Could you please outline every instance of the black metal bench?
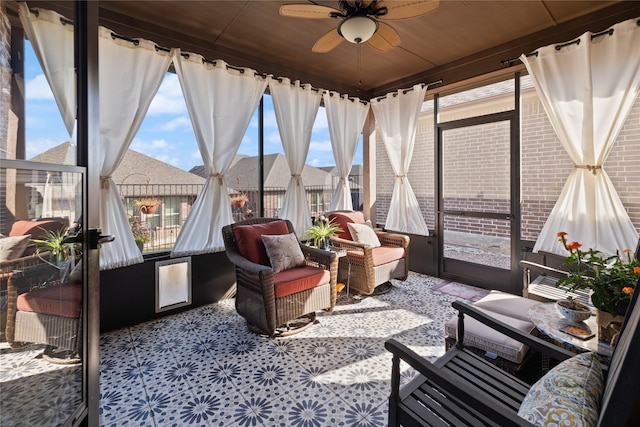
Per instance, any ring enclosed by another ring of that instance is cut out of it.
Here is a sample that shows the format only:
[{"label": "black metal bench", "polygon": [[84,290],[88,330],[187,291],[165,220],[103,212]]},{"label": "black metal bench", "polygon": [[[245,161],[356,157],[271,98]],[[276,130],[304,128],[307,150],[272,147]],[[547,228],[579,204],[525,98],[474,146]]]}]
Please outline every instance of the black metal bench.
[{"label": "black metal bench", "polygon": [[[520,341],[558,361],[567,359],[575,354],[530,335],[525,335],[506,324],[493,320],[471,306],[460,302],[454,302],[453,307],[459,310],[458,341],[457,345],[432,364],[402,344],[392,339],[386,342],[385,346],[393,355],[391,390],[389,401],[389,426],[420,426],[532,426],[529,422],[519,417],[517,413],[524,398],[531,386],[482,359],[464,347],[464,316],[468,315],[515,339]],[[640,413],[640,305],[636,304],[637,292],[628,311],[619,342],[615,350],[609,367],[599,413],[599,426],[617,426],[638,425]],[[418,371],[420,375],[400,389],[400,363],[401,359]]]}]

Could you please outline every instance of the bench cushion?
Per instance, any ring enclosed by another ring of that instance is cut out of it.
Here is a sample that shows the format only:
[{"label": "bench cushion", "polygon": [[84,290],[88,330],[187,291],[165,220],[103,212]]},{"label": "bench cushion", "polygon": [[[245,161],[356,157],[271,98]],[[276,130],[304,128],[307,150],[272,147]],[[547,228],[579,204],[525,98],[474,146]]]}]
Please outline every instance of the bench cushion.
[{"label": "bench cushion", "polygon": [[[467,316],[465,317],[464,340],[464,345],[478,348],[494,354],[510,361],[520,364],[529,348],[529,347],[496,331],[472,318]],[[503,315],[478,307],[477,308],[492,317],[509,325],[529,335],[535,328],[533,323]],[[445,332],[448,337],[456,338],[458,316],[456,315],[445,324]]]},{"label": "bench cushion", "polygon": [[495,313],[521,320],[529,323],[529,318],[528,314],[529,308],[540,303],[539,301],[533,300],[515,295],[495,290],[492,290],[489,294],[472,304],[474,307],[489,310]]},{"label": "bench cushion", "polygon": [[596,426],[598,422],[600,403],[604,379],[601,365],[595,353],[589,352],[575,356],[560,363],[534,384],[525,397],[517,415],[537,426],[561,425],[582,426]]}]

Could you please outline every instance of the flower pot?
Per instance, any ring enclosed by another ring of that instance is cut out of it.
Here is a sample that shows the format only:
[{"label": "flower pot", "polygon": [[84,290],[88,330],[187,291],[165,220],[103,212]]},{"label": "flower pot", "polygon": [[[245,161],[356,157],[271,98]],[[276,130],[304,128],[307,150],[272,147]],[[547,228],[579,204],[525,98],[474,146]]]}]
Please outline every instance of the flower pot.
[{"label": "flower pot", "polygon": [[233,207],[238,208],[242,208],[245,206],[246,202],[245,200],[234,200],[232,203]]},{"label": "flower pot", "polygon": [[144,214],[153,214],[155,213],[157,209],[157,205],[144,205],[140,207],[141,212]]},{"label": "flower pot", "polygon": [[613,346],[617,342],[617,338],[624,320],[624,316],[620,315],[614,317],[610,313],[596,309],[596,321],[598,328],[598,340],[604,342]]}]

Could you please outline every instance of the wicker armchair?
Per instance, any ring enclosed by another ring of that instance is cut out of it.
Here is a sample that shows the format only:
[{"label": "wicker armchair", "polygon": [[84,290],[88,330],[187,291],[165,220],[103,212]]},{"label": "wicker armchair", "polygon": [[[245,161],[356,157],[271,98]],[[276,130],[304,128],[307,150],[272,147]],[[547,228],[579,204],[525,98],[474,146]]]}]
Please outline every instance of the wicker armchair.
[{"label": "wicker armchair", "polygon": [[295,233],[290,221],[273,218],[254,218],[223,226],[222,231],[227,257],[235,266],[237,283],[236,306],[237,312],[245,318],[251,329],[271,337],[286,335],[292,332],[289,328],[289,323],[305,315],[311,314],[314,319],[317,310],[333,311],[336,301],[336,282],[338,266],[338,260],[335,252],[299,245],[305,257],[306,265],[277,273],[271,267],[260,236]]},{"label": "wicker armchair", "polygon": [[[376,287],[392,279],[406,280],[408,274],[409,236],[377,230],[375,232],[382,246],[374,248],[366,244],[355,242],[350,235],[347,223],[365,223],[364,216],[361,211],[336,211],[327,213],[328,219],[334,221],[343,231],[330,239],[332,245],[347,250],[347,256],[339,259],[339,281],[344,282],[349,282],[350,287],[358,292],[367,295],[371,295]],[[400,252],[398,248],[404,249]]]},{"label": "wicker armchair", "polygon": [[8,281],[6,339],[11,347],[18,347],[25,343],[45,344],[51,347],[69,351],[71,354],[80,353],[81,337],[81,322],[82,290],[81,283],[67,279],[64,283],[60,277],[60,271],[56,266],[46,263],[42,263],[12,274]]}]

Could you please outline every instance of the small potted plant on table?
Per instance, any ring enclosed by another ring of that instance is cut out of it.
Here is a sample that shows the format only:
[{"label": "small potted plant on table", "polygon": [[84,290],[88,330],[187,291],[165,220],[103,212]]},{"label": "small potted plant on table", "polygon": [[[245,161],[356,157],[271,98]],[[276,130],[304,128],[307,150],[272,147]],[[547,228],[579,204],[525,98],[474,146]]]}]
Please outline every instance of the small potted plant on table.
[{"label": "small potted plant on table", "polygon": [[305,230],[307,236],[310,236],[313,241],[314,246],[323,249],[327,249],[329,237],[343,231],[341,228],[332,221],[329,221],[325,216],[320,216],[315,222],[313,226]]}]

